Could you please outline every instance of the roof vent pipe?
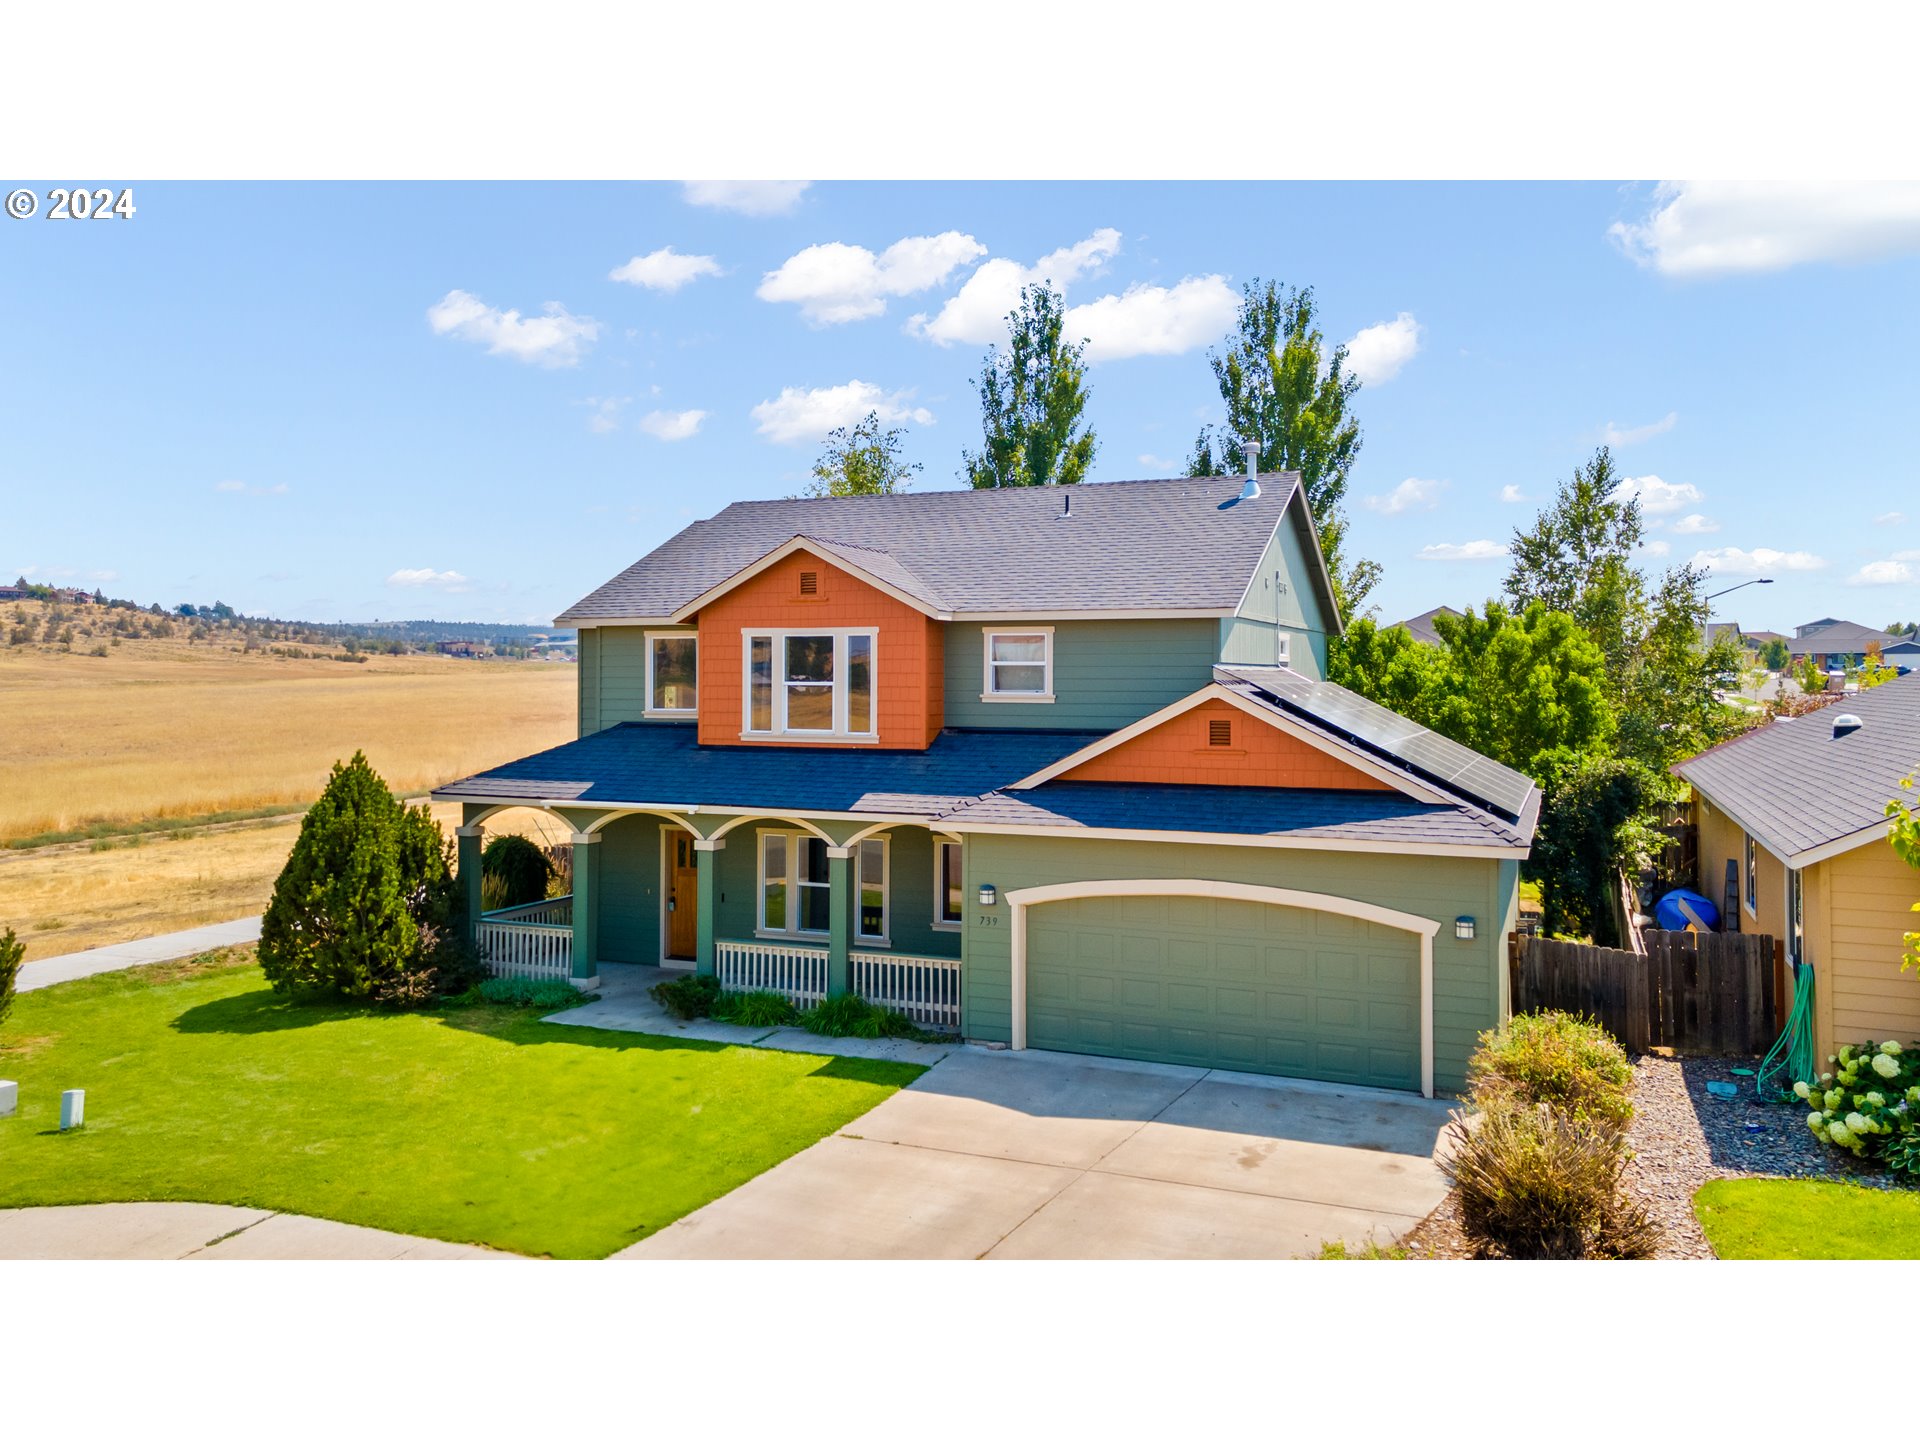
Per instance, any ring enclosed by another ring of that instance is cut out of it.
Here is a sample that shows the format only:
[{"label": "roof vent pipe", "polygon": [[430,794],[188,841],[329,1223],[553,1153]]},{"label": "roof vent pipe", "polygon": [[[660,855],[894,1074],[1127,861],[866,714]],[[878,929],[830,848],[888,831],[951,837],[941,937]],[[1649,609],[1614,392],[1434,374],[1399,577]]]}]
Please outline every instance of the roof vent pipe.
[{"label": "roof vent pipe", "polygon": [[1832,730],[1833,738],[1837,739],[1861,729],[1864,723],[1859,716],[1851,713],[1841,713],[1835,715],[1832,722]]},{"label": "roof vent pipe", "polygon": [[1058,517],[1062,519],[1070,518],[1071,512],[1071,490],[1063,487],[1063,507]]},{"label": "roof vent pipe", "polygon": [[1260,497],[1261,489],[1257,479],[1258,469],[1258,454],[1261,443],[1257,440],[1244,440],[1242,444],[1247,456],[1247,477],[1236,500],[1247,501]]}]

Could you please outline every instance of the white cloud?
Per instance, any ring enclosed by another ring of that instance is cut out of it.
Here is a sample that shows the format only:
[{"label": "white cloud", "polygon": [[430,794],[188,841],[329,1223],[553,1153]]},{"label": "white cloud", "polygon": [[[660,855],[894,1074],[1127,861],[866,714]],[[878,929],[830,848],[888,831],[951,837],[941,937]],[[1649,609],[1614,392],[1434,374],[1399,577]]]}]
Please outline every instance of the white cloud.
[{"label": "white cloud", "polygon": [[290,486],[283,482],[270,485],[250,485],[240,480],[225,480],[216,483],[214,489],[219,492],[254,496],[283,495],[290,493]]},{"label": "white cloud", "polygon": [[1167,475],[1180,474],[1185,462],[1175,459],[1170,459],[1149,453],[1142,453],[1137,458],[1137,462],[1144,470],[1160,472]]},{"label": "white cloud", "polygon": [[1764,547],[1747,550],[1734,547],[1698,551],[1693,557],[1691,564],[1724,575],[1758,575],[1781,571],[1811,571],[1825,568],[1826,560],[1803,551],[1785,551]]},{"label": "white cloud", "polygon": [[777,398],[758,403],[751,412],[759,433],[775,443],[788,444],[820,439],[834,429],[859,422],[869,412],[875,412],[884,423],[907,421],[923,425],[935,424],[933,415],[925,408],[912,405],[912,391],[885,392],[869,382],[854,380],[842,385],[812,389],[784,387]]},{"label": "white cloud", "polygon": [[1506,558],[1509,549],[1504,543],[1492,540],[1483,539],[1460,543],[1440,543],[1427,545],[1419,551],[1416,558],[1428,561],[1486,561]]},{"label": "white cloud", "polygon": [[1007,314],[1017,307],[1022,286],[1044,283],[1062,291],[1085,274],[1093,272],[1120,251],[1121,235],[1117,229],[1102,228],[1078,244],[1051,252],[1029,267],[1007,258],[990,258],[976,269],[961,288],[931,319],[924,315],[915,315],[908,321],[907,332],[943,346],[959,343],[985,344],[1005,338]]},{"label": "white cloud", "polygon": [[609,272],[609,279],[671,294],[698,278],[722,275],[723,271],[715,257],[704,255],[689,255],[677,253],[670,244],[643,256],[638,255]]},{"label": "white cloud", "polygon": [[1659,421],[1636,427],[1622,427],[1613,422],[1608,422],[1603,431],[1603,443],[1611,447],[1622,447],[1641,442],[1672,430],[1676,426],[1678,418],[1677,412],[1670,412]]},{"label": "white cloud", "polygon": [[1874,517],[1873,524],[1877,526],[1886,526],[1903,524],[1907,517],[1903,512],[1895,511],[1890,511]]},{"label": "white cloud", "polygon": [[1378,495],[1365,497],[1362,502],[1365,508],[1386,515],[1397,515],[1413,509],[1432,510],[1448,482],[1408,478],[1383,497]]},{"label": "white cloud", "polygon": [[1920,582],[1920,571],[1900,558],[1869,562],[1847,581],[1848,585],[1862,586],[1899,585]]},{"label": "white cloud", "polygon": [[1418,353],[1422,328],[1410,312],[1400,312],[1395,319],[1361,329],[1347,343],[1347,370],[1366,385],[1380,384],[1393,378]]},{"label": "white cloud", "polygon": [[1666,482],[1656,475],[1623,479],[1612,493],[1612,498],[1619,501],[1639,499],[1641,512],[1646,515],[1663,516],[1699,503],[1704,497],[1696,486],[1686,482]]},{"label": "white cloud", "polygon": [[1674,523],[1672,530],[1675,535],[1695,535],[1715,533],[1721,528],[1718,522],[1712,520],[1702,514],[1694,513],[1686,516]]},{"label": "white cloud", "polygon": [[387,579],[388,585],[403,588],[436,588],[452,593],[456,593],[467,590],[469,583],[465,576],[454,570],[437,571],[429,567],[396,570]]},{"label": "white cloud", "polygon": [[1522,492],[1519,486],[1514,484],[1508,484],[1503,486],[1499,496],[1500,501],[1504,503],[1526,503],[1528,499]]},{"label": "white cloud", "polygon": [[1088,341],[1087,360],[1094,363],[1143,355],[1178,355],[1219,339],[1231,328],[1239,305],[1239,296],[1219,274],[1184,278],[1171,288],[1143,283],[1070,309],[1063,320],[1067,337]]},{"label": "white cloud", "polygon": [[684,440],[696,434],[707,415],[704,410],[692,409],[684,411],[655,410],[642,417],[637,423],[639,429],[659,440],[669,442]]},{"label": "white cloud", "polygon": [[889,297],[908,295],[944,283],[956,268],[988,253],[974,237],[954,230],[935,235],[908,237],[894,243],[877,256],[865,247],[834,242],[809,246],[789,258],[777,269],[766,273],[756,293],[763,301],[798,304],[807,320],[816,325],[837,324],[881,315]]},{"label": "white cloud", "polygon": [[692,205],[728,210],[756,218],[788,213],[797,205],[811,181],[691,181],[683,183],[683,198]]},{"label": "white cloud", "polygon": [[1920,248],[1920,181],[1870,181],[1668,182],[1655,191],[1651,211],[1640,221],[1615,223],[1607,233],[1619,249],[1638,264],[1678,278],[1772,271],[1813,261],[1860,261]]},{"label": "white cloud", "polygon": [[619,411],[631,402],[630,397],[588,397],[582,402],[592,410],[588,420],[588,428],[596,434],[612,433],[619,428]]},{"label": "white cloud", "polygon": [[470,293],[455,288],[426,312],[433,332],[486,346],[488,354],[508,355],[521,361],[551,367],[575,366],[587,346],[599,335],[600,324],[588,317],[575,317],[557,302],[549,302],[540,316],[523,318],[518,311],[492,308]]},{"label": "white cloud", "polygon": [[1664,557],[1670,553],[1671,547],[1668,541],[1660,539],[1643,541],[1640,548],[1643,553],[1657,557]]}]

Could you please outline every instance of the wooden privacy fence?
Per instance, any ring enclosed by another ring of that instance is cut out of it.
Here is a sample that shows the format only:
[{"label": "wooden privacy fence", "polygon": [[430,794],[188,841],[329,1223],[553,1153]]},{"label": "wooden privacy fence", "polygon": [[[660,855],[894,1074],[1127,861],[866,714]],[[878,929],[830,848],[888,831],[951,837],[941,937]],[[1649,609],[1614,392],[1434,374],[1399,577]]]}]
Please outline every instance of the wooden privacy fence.
[{"label": "wooden privacy fence", "polygon": [[1642,1052],[1656,1045],[1700,1053],[1747,1055],[1765,1053],[1782,1029],[1791,997],[1778,942],[1769,935],[1644,931],[1645,957],[1628,950],[1514,935],[1508,952],[1513,1011],[1557,1010],[1593,1016],[1631,1051]]}]

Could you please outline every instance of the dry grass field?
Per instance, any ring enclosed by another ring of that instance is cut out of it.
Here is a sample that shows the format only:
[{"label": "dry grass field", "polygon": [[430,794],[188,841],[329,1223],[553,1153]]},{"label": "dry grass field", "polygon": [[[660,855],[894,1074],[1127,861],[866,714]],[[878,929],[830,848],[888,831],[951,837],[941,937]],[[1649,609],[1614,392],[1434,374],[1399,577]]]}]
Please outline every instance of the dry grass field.
[{"label": "dry grass field", "polygon": [[[70,612],[79,631],[72,649],[43,642],[0,646],[0,927],[11,925],[29,943],[29,959],[253,913],[263,906],[297,829],[298,817],[138,834],[140,825],[307,804],[317,795],[333,762],[359,749],[398,792],[412,793],[573,737],[576,669],[563,663],[373,656],[361,664],[241,650],[237,642],[186,644],[185,636],[113,639],[85,606]],[[92,827],[114,837],[26,850],[6,844]],[[0,634],[42,605],[0,605]]]},{"label": "dry grass field", "polygon": [[[23,850],[0,850],[0,929],[11,925],[25,942],[28,961],[259,913],[264,909],[299,826],[298,814],[274,819],[97,842]],[[488,820],[488,834],[524,833],[544,844],[561,843],[568,828],[537,812],[516,809]],[[434,805],[433,811],[449,834],[459,822],[458,805]]]}]

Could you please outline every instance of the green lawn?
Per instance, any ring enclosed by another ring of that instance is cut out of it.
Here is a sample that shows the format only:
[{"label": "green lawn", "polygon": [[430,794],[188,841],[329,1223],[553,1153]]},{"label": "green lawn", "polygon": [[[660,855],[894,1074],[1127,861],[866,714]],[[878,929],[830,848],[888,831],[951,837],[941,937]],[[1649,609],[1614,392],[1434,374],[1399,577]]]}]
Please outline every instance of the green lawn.
[{"label": "green lawn", "polygon": [[1826,1180],[1711,1180],[1694,1195],[1694,1209],[1715,1252],[1724,1259],[1920,1259],[1920,1193],[1880,1191]]},{"label": "green lawn", "polygon": [[[266,987],[256,967],[184,962],[65,984],[22,995],[0,1035],[0,1075],[20,1082],[20,1114],[0,1123],[0,1206],[136,1200],[196,1200],[258,1206],[537,1255],[601,1257],[651,1234],[859,1116],[920,1073],[922,1067],[547,1025],[528,1012],[484,1006],[408,1015],[283,1002]],[[86,1126],[58,1133],[59,1091],[86,1089]]]}]

